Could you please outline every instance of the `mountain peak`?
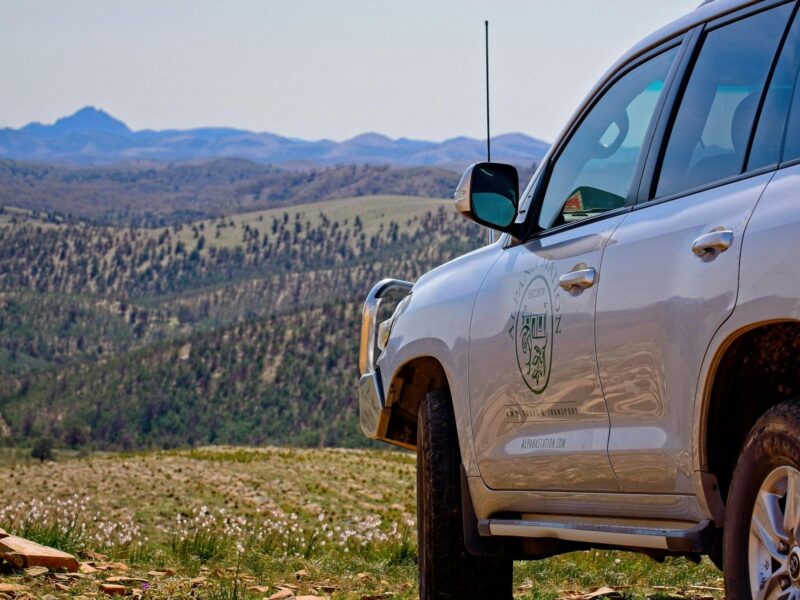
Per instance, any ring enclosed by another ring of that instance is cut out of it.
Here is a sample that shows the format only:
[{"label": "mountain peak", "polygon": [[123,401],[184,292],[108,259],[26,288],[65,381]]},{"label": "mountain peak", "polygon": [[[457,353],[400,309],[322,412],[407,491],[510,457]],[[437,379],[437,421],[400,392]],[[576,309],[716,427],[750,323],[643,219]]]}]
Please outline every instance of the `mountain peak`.
[{"label": "mountain peak", "polygon": [[81,109],[69,116],[58,119],[52,126],[54,131],[63,132],[81,132],[90,131],[107,133],[121,135],[129,134],[131,131],[125,123],[113,117],[104,110],[88,106]]},{"label": "mountain peak", "polygon": [[368,132],[356,136],[345,141],[344,143],[352,143],[371,146],[391,146],[394,141],[389,137],[385,135],[372,132]]}]

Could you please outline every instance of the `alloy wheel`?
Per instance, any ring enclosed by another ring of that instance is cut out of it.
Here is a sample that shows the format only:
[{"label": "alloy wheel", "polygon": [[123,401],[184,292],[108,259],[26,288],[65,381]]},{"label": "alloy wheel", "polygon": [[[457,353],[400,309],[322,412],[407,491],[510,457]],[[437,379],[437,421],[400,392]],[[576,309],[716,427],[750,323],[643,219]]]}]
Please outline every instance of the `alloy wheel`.
[{"label": "alloy wheel", "polygon": [[800,471],[790,466],[782,466],[775,469],[766,477],[757,494],[751,518],[748,548],[749,575],[752,598],[775,600],[800,600]]}]

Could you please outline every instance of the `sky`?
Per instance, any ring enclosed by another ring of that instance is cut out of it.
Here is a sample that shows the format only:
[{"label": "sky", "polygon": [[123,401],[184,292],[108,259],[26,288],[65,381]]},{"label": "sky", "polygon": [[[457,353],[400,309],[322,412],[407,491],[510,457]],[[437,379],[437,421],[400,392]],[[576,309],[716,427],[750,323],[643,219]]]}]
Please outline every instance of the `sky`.
[{"label": "sky", "polygon": [[49,123],[86,105],[102,108],[136,129],[154,129],[229,126],[305,139],[346,139],[365,132],[436,141],[460,135],[485,138],[484,19],[490,20],[490,48],[492,135],[517,131],[551,142],[590,88],[612,63],[642,37],[695,8],[701,0],[392,0],[0,0],[0,127],[18,127],[32,121]]}]

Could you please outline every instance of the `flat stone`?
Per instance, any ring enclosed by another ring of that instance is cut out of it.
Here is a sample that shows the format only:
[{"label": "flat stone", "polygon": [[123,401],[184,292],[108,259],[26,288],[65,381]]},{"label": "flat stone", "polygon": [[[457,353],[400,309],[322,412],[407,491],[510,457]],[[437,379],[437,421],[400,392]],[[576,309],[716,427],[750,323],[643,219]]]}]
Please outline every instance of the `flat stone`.
[{"label": "flat stone", "polygon": [[30,589],[28,586],[18,584],[14,584],[0,583],[0,593],[11,593],[24,592]]},{"label": "flat stone", "polygon": [[104,583],[99,586],[100,590],[106,594],[111,595],[125,595],[129,592],[125,586],[116,584]]},{"label": "flat stone", "polygon": [[248,591],[253,591],[259,593],[266,593],[270,590],[270,586],[256,585],[252,585],[247,588]]},{"label": "flat stone", "polygon": [[108,577],[105,580],[106,583],[122,584],[129,583],[127,584],[136,583],[149,583],[149,580],[143,578],[122,576],[114,576]]},{"label": "flat stone", "polygon": [[79,567],[77,559],[70,554],[14,536],[7,536],[0,539],[0,557],[10,563],[16,568],[21,570],[29,567],[40,566],[46,567],[51,570],[58,570],[77,571]]},{"label": "flat stone", "polygon": [[603,586],[587,594],[582,595],[580,600],[593,600],[604,597],[615,598],[619,598],[622,596],[612,588],[605,586]]}]

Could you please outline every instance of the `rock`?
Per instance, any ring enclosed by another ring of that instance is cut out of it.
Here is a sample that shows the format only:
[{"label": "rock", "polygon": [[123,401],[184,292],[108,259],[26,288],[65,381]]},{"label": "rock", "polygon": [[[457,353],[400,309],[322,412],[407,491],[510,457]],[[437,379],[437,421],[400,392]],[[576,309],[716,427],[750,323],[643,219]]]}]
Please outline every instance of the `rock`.
[{"label": "rock", "polygon": [[114,596],[117,595],[125,596],[128,592],[126,587],[122,585],[106,583],[104,583],[99,586],[100,590],[106,594]]},{"label": "rock", "polygon": [[99,572],[98,571],[98,569],[97,569],[89,563],[80,563],[79,567],[79,571],[86,574]]},{"label": "rock", "polygon": [[339,586],[332,584],[322,584],[319,586],[324,592],[328,593],[332,593],[337,590]]},{"label": "rock", "polygon": [[311,595],[304,595],[302,596],[298,596],[294,599],[297,600],[329,600],[329,597],[325,596],[325,597],[321,596]]},{"label": "rock", "polygon": [[116,570],[126,572],[129,568],[125,563],[119,562],[96,562],[92,564],[95,569],[101,571]]},{"label": "rock", "polygon": [[308,571],[305,569],[301,569],[295,573],[295,575],[297,579],[301,579],[305,577],[308,577],[309,575]]},{"label": "rock", "polygon": [[48,568],[44,566],[33,566],[25,569],[24,574],[29,577],[35,577],[43,575],[49,572]]},{"label": "rock", "polygon": [[17,584],[0,583],[0,593],[12,593],[25,592],[31,589],[28,586]]},{"label": "rock", "polygon": [[9,534],[6,532],[1,528],[0,529],[0,538],[7,537]]},{"label": "rock", "polygon": [[7,536],[0,539],[0,557],[10,563],[19,570],[34,566],[42,566],[47,567],[51,570],[58,570],[77,571],[79,567],[77,559],[72,555],[52,548],[40,545],[25,539],[14,536]]},{"label": "rock", "polygon": [[127,583],[129,584],[134,583],[149,584],[149,580],[137,577],[115,576],[105,578],[105,583],[110,583],[123,584]]},{"label": "rock", "polygon": [[275,584],[275,587],[281,590],[286,589],[293,591],[295,593],[300,589],[299,586],[290,583],[280,582]]},{"label": "rock", "polygon": [[248,591],[253,591],[259,593],[267,593],[271,587],[267,586],[257,585],[252,585],[247,588]]},{"label": "rock", "polygon": [[598,599],[603,597],[616,598],[620,598],[621,596],[618,592],[611,588],[606,586],[597,589],[587,594],[581,596],[580,600],[593,600]]},{"label": "rock", "polygon": [[50,594],[46,594],[39,599],[42,600],[57,600],[59,599],[55,596]]},{"label": "rock", "polygon": [[284,590],[280,590],[268,598],[267,600],[282,600],[294,597],[294,594],[291,590],[287,589],[282,589]]}]

